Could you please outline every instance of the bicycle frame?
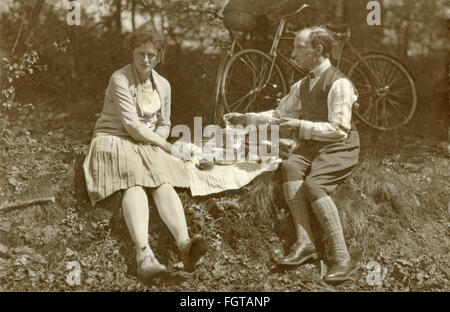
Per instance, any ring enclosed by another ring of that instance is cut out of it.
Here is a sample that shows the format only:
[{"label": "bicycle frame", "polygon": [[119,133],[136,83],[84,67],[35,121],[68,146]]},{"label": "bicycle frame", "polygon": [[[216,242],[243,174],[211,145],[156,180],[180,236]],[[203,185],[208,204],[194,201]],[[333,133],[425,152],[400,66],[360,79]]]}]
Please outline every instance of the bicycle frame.
[{"label": "bicycle frame", "polygon": [[284,55],[282,52],[278,51],[278,47],[281,39],[283,39],[283,35],[287,19],[287,18],[300,12],[307,8],[312,8],[308,5],[304,3],[301,7],[294,12],[283,16],[280,19],[276,33],[272,45],[269,55],[272,59],[271,68],[270,66],[269,74],[266,79],[266,80],[260,89],[262,89],[266,87],[270,80],[270,78],[278,56],[291,67],[296,71],[302,74],[303,76],[307,74],[290,58]]},{"label": "bicycle frame", "polygon": [[[344,46],[346,45],[350,47],[351,51],[351,53],[361,60],[361,62],[365,64],[366,66],[366,68],[374,79],[375,79],[377,83],[381,85],[382,83],[379,79],[379,77],[372,71],[372,67],[368,64],[362,56],[350,42],[347,37],[344,40]],[[342,56],[342,51],[341,53],[341,58]]]},{"label": "bicycle frame", "polygon": [[382,84],[378,77],[372,70],[370,65],[366,62],[362,56],[357,50],[351,43],[349,39],[350,39],[350,28],[347,28],[346,34],[340,39],[338,39],[340,47],[340,51],[339,55],[337,59],[337,63],[336,67],[339,69],[343,54],[343,52],[346,46],[350,48],[350,54],[356,56],[362,63],[366,65],[366,68],[374,79],[376,80],[378,84]]}]

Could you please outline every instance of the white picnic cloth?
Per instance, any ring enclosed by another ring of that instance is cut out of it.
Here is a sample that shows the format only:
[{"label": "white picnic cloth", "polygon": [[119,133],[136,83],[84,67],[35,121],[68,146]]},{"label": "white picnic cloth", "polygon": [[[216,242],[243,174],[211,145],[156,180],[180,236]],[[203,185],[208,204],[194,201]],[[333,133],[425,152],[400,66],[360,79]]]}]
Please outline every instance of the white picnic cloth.
[{"label": "white picnic cloth", "polygon": [[190,188],[192,196],[203,196],[229,190],[236,190],[248,184],[255,178],[264,172],[277,170],[281,159],[276,158],[264,160],[259,163],[256,161],[240,161],[233,164],[224,166],[215,164],[213,168],[209,170],[201,170],[196,167],[197,161],[189,161],[185,163],[190,177]]}]

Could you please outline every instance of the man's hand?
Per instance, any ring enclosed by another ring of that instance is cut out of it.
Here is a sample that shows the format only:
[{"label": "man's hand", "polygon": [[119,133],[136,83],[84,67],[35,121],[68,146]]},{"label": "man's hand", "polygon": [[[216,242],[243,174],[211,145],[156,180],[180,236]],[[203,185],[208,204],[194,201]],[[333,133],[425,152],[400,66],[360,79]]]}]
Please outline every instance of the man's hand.
[{"label": "man's hand", "polygon": [[223,119],[227,125],[241,125],[246,126],[247,124],[247,116],[244,114],[243,114],[236,112],[233,112],[223,115]]},{"label": "man's hand", "polygon": [[299,119],[291,118],[283,118],[279,126],[280,132],[280,137],[283,138],[295,139],[298,138],[300,125],[301,123]]},{"label": "man's hand", "polygon": [[291,154],[296,150],[298,146],[295,140],[289,139],[280,139],[279,142],[279,153],[281,158],[284,159],[288,159]]}]

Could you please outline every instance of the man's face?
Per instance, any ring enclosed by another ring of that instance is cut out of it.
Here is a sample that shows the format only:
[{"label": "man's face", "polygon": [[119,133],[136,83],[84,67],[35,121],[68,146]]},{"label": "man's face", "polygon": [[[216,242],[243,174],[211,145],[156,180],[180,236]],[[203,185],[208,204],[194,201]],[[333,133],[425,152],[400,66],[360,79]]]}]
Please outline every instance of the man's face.
[{"label": "man's face", "polygon": [[299,67],[305,70],[309,71],[313,69],[316,65],[317,57],[317,53],[316,49],[312,46],[312,42],[310,41],[309,36],[310,32],[306,30],[298,33],[294,41],[294,46],[291,57]]},{"label": "man's face", "polygon": [[157,64],[159,60],[159,54],[157,50],[152,42],[147,42],[134,49],[133,54],[133,63],[135,67],[141,75],[146,75],[150,74],[152,70]]}]

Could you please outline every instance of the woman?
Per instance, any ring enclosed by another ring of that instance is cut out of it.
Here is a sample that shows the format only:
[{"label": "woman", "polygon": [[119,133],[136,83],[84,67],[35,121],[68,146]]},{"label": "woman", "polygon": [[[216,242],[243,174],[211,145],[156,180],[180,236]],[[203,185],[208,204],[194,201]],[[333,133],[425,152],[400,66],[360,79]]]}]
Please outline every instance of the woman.
[{"label": "woman", "polygon": [[98,201],[103,199],[117,191],[124,190],[122,200],[123,213],[127,226],[136,248],[137,272],[139,277],[145,279],[166,271],[166,267],[158,262],[148,242],[149,209],[146,188],[150,190],[160,216],[176,240],[186,270],[193,271],[198,260],[206,251],[206,241],[197,234],[193,239],[189,238],[184,211],[181,201],[173,187],[189,187],[189,180],[183,161],[171,155],[171,144],[167,142],[170,132],[171,91],[169,82],[155,71],[154,67],[163,60],[165,50],[163,38],[153,29],[145,25],[132,34],[133,62],[114,72],[106,89],[103,110],[95,126],[93,138],[84,165],[87,187],[92,206]]}]

